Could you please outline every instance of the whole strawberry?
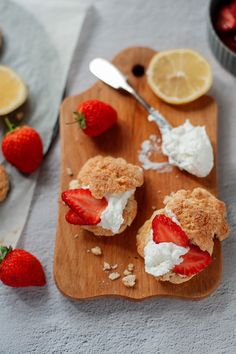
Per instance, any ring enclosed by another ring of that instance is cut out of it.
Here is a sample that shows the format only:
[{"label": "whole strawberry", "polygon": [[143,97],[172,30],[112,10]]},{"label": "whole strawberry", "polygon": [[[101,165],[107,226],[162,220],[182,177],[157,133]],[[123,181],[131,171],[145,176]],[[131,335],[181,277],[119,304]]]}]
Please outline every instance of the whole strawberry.
[{"label": "whole strawberry", "polygon": [[88,100],[79,104],[77,108],[76,112],[74,112],[74,116],[75,120],[79,123],[80,128],[84,131],[84,133],[92,137],[98,136],[107,130],[117,122],[117,112],[108,104],[98,100]]},{"label": "whole strawberry", "polygon": [[41,139],[39,135],[36,130],[29,126],[24,126],[13,128],[13,126],[6,117],[5,121],[9,129],[9,131],[5,136],[2,142],[2,151],[7,161],[13,165],[19,170],[24,173],[32,173],[38,168],[42,161],[43,157],[43,147]]},{"label": "whole strawberry", "polygon": [[37,258],[28,252],[21,249],[14,249],[6,247],[0,246],[0,280],[6,285],[13,287],[41,286],[43,286],[46,284],[45,275],[42,267],[40,263]]}]

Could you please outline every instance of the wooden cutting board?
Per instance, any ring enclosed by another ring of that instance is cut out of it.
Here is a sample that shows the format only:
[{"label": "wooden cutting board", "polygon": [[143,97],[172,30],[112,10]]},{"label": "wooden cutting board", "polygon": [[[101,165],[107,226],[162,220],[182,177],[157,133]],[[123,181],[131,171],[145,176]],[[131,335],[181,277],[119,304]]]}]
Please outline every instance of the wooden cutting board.
[{"label": "wooden cutting board", "polygon": [[[139,228],[153,213],[153,206],[159,209],[163,207],[163,198],[171,192],[181,189],[192,189],[199,186],[207,189],[214,194],[217,194],[216,181],[216,166],[207,178],[198,178],[174,168],[172,173],[160,173],[153,171],[145,171],[145,185],[136,191],[136,195],[139,207],[137,216],[132,225],[121,234],[113,237],[98,237],[75,226],[66,223],[64,217],[68,208],[62,204],[59,194],[58,215],[58,221],[55,246],[54,269],[54,274],[57,287],[66,296],[79,300],[110,295],[139,300],[156,296],[169,296],[190,299],[200,299],[206,297],[218,286],[221,274],[222,263],[220,242],[215,241],[213,261],[206,269],[189,281],[178,286],[167,282],[158,282],[152,276],[145,273],[143,259],[136,253],[136,235]],[[147,113],[134,99],[127,95],[121,94],[101,82],[98,82],[86,91],[78,95],[66,98],[61,106],[60,123],[61,147],[60,192],[68,188],[68,184],[77,174],[81,167],[89,158],[99,154],[125,158],[128,162],[139,164],[137,154],[141,143],[152,134],[160,135],[156,125],[147,121]],[[193,125],[205,125],[213,146],[216,158],[217,132],[217,107],[213,97],[205,96],[190,104],[180,107],[168,105],[158,99],[149,88],[139,65],[145,70],[155,51],[148,48],[136,47],[126,49],[118,54],[112,62],[129,78],[131,83],[146,100],[166,117],[173,126],[178,126],[188,118]],[[80,102],[91,98],[102,100],[109,103],[118,111],[119,123],[104,134],[96,138],[89,138],[78,128],[77,124],[65,125],[73,120],[72,113]],[[113,264],[118,264],[117,271],[122,275],[128,263],[134,263],[137,280],[135,288],[126,288],[119,279],[114,281],[108,280],[108,274],[102,270],[104,261]],[[86,251],[95,246],[100,246],[103,252],[103,256],[96,256]],[[73,171],[74,177],[69,177],[66,171],[67,166]]]}]

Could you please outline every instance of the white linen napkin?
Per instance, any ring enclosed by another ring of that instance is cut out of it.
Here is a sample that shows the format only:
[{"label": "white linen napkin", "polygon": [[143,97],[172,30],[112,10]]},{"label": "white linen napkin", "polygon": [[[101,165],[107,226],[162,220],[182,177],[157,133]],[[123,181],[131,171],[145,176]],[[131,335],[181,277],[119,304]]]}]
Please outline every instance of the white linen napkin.
[{"label": "white linen napkin", "polygon": [[89,5],[82,5],[80,1],[76,0],[49,0],[45,1],[39,0],[13,0],[17,3],[24,7],[33,14],[42,25],[52,41],[52,43],[58,52],[58,54],[62,70],[61,75],[65,84],[73,54],[80,34],[85,16]]},{"label": "white linen napkin", "polygon": [[[54,127],[57,121],[61,99],[65,88],[67,76],[72,58],[84,20],[88,6],[84,6],[76,0],[65,1],[61,0],[50,0],[46,1],[36,0],[15,0],[15,3],[5,0],[1,0],[0,9],[0,21],[5,41],[5,49],[3,54],[0,58],[0,64],[8,65],[14,68],[23,78],[29,87],[29,99],[31,108],[27,123],[35,128],[41,135],[45,152],[47,151],[53,136]],[[4,164],[11,178],[11,190],[6,200],[0,204],[0,244],[16,246],[27,218],[38,176],[38,171],[29,176],[24,176],[4,160]],[[4,159],[0,152],[0,161]]]}]

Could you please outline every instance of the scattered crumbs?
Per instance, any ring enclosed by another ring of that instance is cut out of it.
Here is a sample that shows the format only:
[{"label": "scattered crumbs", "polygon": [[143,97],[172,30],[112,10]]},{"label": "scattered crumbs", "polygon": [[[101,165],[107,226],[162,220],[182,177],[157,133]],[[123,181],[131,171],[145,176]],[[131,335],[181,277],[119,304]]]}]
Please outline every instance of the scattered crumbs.
[{"label": "scattered crumbs", "polygon": [[152,209],[155,210],[156,208],[156,206],[152,206]]},{"label": "scattered crumbs", "polygon": [[100,247],[98,246],[91,248],[90,252],[91,250],[91,254],[92,253],[97,256],[98,256],[102,255],[102,251]]},{"label": "scattered crumbs", "polygon": [[136,282],[136,275],[132,274],[131,274],[129,275],[128,275],[122,278],[122,283],[127,287],[134,287]]},{"label": "scattered crumbs", "polygon": [[90,253],[91,252],[90,249],[87,249],[87,253]]},{"label": "scattered crumbs", "polygon": [[108,270],[112,270],[110,269],[112,268],[110,264],[106,262],[104,262],[103,265],[103,269],[104,271]]},{"label": "scattered crumbs", "polygon": [[119,278],[120,278],[120,274],[117,272],[114,272],[110,273],[108,277],[109,277],[110,280],[115,280]]},{"label": "scattered crumbs", "polygon": [[79,237],[79,234],[75,234],[74,237],[75,239]]},{"label": "scattered crumbs", "polygon": [[18,112],[16,115],[16,119],[18,120],[22,120],[24,116],[24,113],[22,112]]},{"label": "scattered crumbs", "polygon": [[67,167],[66,170],[68,176],[73,176],[73,173],[70,167]]},{"label": "scattered crumbs", "polygon": [[123,273],[125,276],[132,274],[129,270],[125,269]]},{"label": "scattered crumbs", "polygon": [[127,267],[128,271],[132,272],[134,269],[134,264],[130,263],[130,265],[129,263]]},{"label": "scattered crumbs", "polygon": [[118,266],[119,265],[115,264],[110,267],[114,270],[118,268]]}]

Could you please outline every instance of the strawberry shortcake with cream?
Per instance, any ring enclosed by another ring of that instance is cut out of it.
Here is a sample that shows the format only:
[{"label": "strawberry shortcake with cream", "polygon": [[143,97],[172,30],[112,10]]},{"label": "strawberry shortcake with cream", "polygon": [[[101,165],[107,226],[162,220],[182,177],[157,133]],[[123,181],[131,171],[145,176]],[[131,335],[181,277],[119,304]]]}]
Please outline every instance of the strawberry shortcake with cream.
[{"label": "strawberry shortcake with cream", "polygon": [[135,165],[128,163],[122,158],[114,158],[110,156],[104,157],[99,155],[88,160],[81,169],[76,180],[72,180],[68,189],[62,193],[62,199],[67,205],[69,209],[65,217],[67,222],[71,224],[78,225],[96,235],[105,236],[112,236],[120,233],[124,231],[126,227],[131,225],[137,213],[137,202],[135,199],[135,190],[143,184],[143,172],[141,168]]},{"label": "strawberry shortcake with cream", "polygon": [[138,232],[137,239],[137,248],[138,252],[144,259],[145,267],[145,271],[154,276],[157,280],[166,281],[177,284],[182,283],[187,281],[204,269],[211,263],[215,237],[222,241],[229,235],[229,227],[226,218],[226,208],[224,203],[216,198],[211,193],[201,188],[197,188],[192,191],[184,190],[180,190],[166,197],[164,200],[165,207],[154,212],[150,219],[145,222]]}]

